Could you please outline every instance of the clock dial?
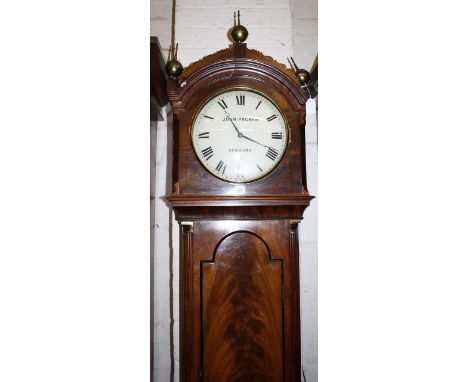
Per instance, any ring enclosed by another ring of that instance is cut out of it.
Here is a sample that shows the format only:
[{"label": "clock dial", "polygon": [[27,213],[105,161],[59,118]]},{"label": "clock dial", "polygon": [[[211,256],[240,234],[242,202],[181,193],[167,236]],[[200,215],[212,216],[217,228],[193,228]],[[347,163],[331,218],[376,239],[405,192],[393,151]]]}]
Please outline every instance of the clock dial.
[{"label": "clock dial", "polygon": [[279,107],[265,95],[250,89],[232,89],[218,94],[207,101],[198,111],[193,122],[191,134],[192,142],[195,153],[202,164],[211,174],[225,181],[237,183],[246,183],[260,179],[272,172],[281,161],[287,148],[289,138],[288,133],[287,123]]}]

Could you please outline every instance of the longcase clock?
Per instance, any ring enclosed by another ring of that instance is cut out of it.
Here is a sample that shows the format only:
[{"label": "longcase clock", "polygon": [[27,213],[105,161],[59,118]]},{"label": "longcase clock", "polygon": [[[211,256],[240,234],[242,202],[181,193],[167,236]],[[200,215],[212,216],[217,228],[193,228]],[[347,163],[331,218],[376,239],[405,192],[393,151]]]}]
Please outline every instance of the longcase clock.
[{"label": "longcase clock", "polygon": [[181,229],[180,274],[180,374],[182,382],[300,381],[301,370],[300,358],[299,261],[297,226],[312,198],[307,191],[305,160],[305,103],[307,99],[293,71],[257,51],[248,49],[245,43],[234,43],[231,47],[204,58],[186,68],[180,78],[168,80],[168,94],[173,110],[173,153],[172,194],[168,197]]}]

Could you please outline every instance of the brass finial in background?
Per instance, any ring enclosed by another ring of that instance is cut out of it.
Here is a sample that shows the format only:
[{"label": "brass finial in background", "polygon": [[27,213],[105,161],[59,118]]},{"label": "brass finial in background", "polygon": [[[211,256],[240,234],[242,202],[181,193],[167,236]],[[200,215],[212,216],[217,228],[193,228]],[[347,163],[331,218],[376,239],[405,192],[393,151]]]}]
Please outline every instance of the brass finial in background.
[{"label": "brass finial in background", "polygon": [[169,56],[168,61],[165,67],[166,72],[169,77],[172,78],[176,78],[182,74],[184,68],[183,67],[181,63],[177,60],[178,44],[176,44],[175,49],[173,45],[169,48]]},{"label": "brass finial in background", "polygon": [[291,66],[295,71],[295,73],[301,84],[301,86],[304,86],[308,84],[310,80],[310,74],[307,70],[303,69],[299,69],[294,60],[291,56],[288,60]]},{"label": "brass finial in background", "polygon": [[245,27],[240,24],[240,12],[238,9],[237,14],[237,23],[236,20],[236,12],[234,12],[234,27],[231,32],[231,35],[233,39],[236,43],[241,43],[245,41],[247,39],[248,35],[248,31]]},{"label": "brass finial in background", "polygon": [[176,0],[172,0],[172,9],[171,32],[171,44],[169,48],[168,62],[165,66],[165,70],[167,74],[170,78],[176,78],[182,74],[184,68],[181,63],[177,60],[178,48],[178,44],[179,43],[175,44],[175,23],[176,19],[175,15],[176,11]]}]

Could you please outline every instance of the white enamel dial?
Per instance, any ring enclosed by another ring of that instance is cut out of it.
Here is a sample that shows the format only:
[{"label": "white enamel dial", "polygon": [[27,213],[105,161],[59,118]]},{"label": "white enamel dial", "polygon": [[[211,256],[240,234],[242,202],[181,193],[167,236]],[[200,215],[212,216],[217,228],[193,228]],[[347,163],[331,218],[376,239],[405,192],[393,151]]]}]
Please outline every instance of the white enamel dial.
[{"label": "white enamel dial", "polygon": [[237,183],[245,183],[255,181],[269,174],[280,162],[286,150],[289,138],[287,124],[278,106],[263,94],[249,89],[233,89],[221,93],[208,100],[198,111],[193,122],[191,134],[193,147],[198,158],[204,167],[213,175],[225,181]]}]

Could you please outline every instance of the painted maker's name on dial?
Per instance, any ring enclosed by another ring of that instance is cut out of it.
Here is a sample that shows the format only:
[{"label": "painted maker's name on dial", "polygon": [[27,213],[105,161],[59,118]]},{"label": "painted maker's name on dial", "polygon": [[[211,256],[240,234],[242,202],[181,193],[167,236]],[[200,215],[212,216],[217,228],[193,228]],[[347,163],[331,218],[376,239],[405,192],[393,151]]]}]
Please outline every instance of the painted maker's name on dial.
[{"label": "painted maker's name on dial", "polygon": [[257,118],[251,117],[226,117],[221,121],[244,121],[253,122],[257,122],[261,121]]}]

